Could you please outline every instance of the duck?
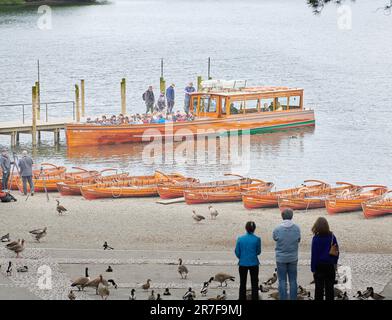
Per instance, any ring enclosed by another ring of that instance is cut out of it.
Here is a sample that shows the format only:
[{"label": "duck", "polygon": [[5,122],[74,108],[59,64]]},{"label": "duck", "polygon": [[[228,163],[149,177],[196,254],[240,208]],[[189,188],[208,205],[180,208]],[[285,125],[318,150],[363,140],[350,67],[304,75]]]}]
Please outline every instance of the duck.
[{"label": "duck", "polygon": [[107,241],[105,241],[103,245],[104,250],[114,250],[114,248],[108,245]]},{"label": "duck", "polygon": [[166,288],[163,294],[163,295],[168,296],[172,295],[171,294],[169,290],[169,288]]},{"label": "duck", "polygon": [[212,205],[208,206],[209,212],[210,210],[211,219],[214,220],[215,220],[219,213],[218,212],[215,208],[211,207],[213,206]]},{"label": "duck", "polygon": [[275,270],[271,278],[270,278],[266,281],[263,283],[266,285],[272,286],[272,284],[274,284],[277,280],[277,270],[275,267]]},{"label": "duck", "polygon": [[183,261],[180,257],[179,259],[178,272],[181,276],[181,279],[186,279],[188,274],[188,270],[186,266],[182,264]]},{"label": "duck", "polygon": [[374,291],[373,287],[369,287],[370,293],[370,297],[374,299],[375,300],[382,300],[386,298],[380,294],[374,292]]},{"label": "duck", "polygon": [[336,300],[349,300],[347,293],[348,292],[344,292],[342,295],[338,295],[336,298]]},{"label": "duck", "polygon": [[196,214],[195,210],[192,210],[192,215],[193,219],[197,222],[199,222],[206,219],[205,218],[205,217],[201,215]]},{"label": "duck", "polygon": [[19,267],[17,268],[17,272],[23,273],[28,272],[28,266],[21,266],[23,267]]},{"label": "duck", "polygon": [[210,283],[210,281],[207,281],[203,283],[203,286],[200,292],[202,296],[206,296],[208,292],[208,288]]},{"label": "duck", "polygon": [[111,266],[109,265],[107,269],[106,268],[106,272],[113,272],[113,270]]},{"label": "duck", "polygon": [[40,238],[41,239],[47,235],[47,227],[45,227],[41,229],[37,229],[29,231],[30,235],[31,233],[33,237],[34,237],[37,242],[40,242]]},{"label": "duck", "polygon": [[108,285],[110,283],[116,290],[118,287],[114,280],[112,279],[108,279],[110,280],[107,280]]},{"label": "duck", "polygon": [[147,279],[146,283],[141,286],[142,289],[147,290],[150,288],[150,284],[152,280],[151,279]]},{"label": "duck", "polygon": [[308,291],[300,285],[298,287],[298,292],[297,290],[298,295],[305,296],[309,295],[308,294]]},{"label": "duck", "polygon": [[102,275],[99,276],[100,280],[98,284],[97,291],[99,295],[100,295],[102,299],[107,300],[108,296],[110,295],[110,291],[108,287],[104,282]]},{"label": "duck", "polygon": [[56,200],[57,203],[56,210],[57,211],[59,215],[61,215],[65,212],[67,212],[67,209],[61,205],[60,204],[59,200]]},{"label": "duck", "polygon": [[260,292],[265,293],[269,291],[269,288],[265,287],[261,284],[260,283],[259,288]]},{"label": "duck", "polygon": [[158,292],[156,300],[163,300],[161,297],[161,296]]},{"label": "duck", "polygon": [[9,248],[7,244],[7,249],[8,249],[16,253],[17,254],[16,258],[17,258],[21,257],[19,255],[25,248],[25,241],[23,238],[22,241],[19,243],[18,243],[11,247],[10,246]]},{"label": "duck", "polygon": [[136,298],[135,289],[133,289],[132,288],[131,293],[129,297],[129,300],[136,300]]},{"label": "duck", "polygon": [[9,233],[5,235],[0,238],[0,241],[3,242],[10,242],[10,234]]},{"label": "duck", "polygon": [[76,300],[76,297],[73,291],[74,290],[70,290],[69,294],[68,295],[69,300]]},{"label": "duck", "polygon": [[213,277],[211,277],[209,281],[211,282],[212,281],[220,282],[220,286],[222,287],[223,285],[223,281],[225,284],[226,287],[227,285],[227,281],[229,280],[234,282],[235,281],[235,277],[225,273],[218,273]]},{"label": "duck", "polygon": [[154,290],[152,290],[150,295],[148,296],[148,300],[155,300],[155,297]]},{"label": "duck", "polygon": [[8,276],[11,276],[12,274],[12,263],[13,262],[9,261],[8,266],[6,271],[6,275]]},{"label": "duck", "polygon": [[86,266],[85,271],[85,275],[84,277],[80,277],[74,280],[72,284],[71,283],[71,287],[77,287],[79,291],[82,290],[84,290],[84,288],[90,281],[91,280],[88,273],[88,269]]},{"label": "duck", "polygon": [[191,287],[189,287],[187,292],[183,295],[183,300],[194,300],[196,296],[194,291],[193,291]]}]

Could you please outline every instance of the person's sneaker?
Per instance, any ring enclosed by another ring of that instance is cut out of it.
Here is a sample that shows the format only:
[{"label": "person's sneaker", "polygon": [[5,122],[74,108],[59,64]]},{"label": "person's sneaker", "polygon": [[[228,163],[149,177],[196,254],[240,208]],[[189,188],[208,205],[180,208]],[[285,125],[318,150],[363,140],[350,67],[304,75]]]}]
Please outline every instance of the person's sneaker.
[{"label": "person's sneaker", "polygon": [[34,192],[33,193],[32,191],[31,196],[34,196]]}]

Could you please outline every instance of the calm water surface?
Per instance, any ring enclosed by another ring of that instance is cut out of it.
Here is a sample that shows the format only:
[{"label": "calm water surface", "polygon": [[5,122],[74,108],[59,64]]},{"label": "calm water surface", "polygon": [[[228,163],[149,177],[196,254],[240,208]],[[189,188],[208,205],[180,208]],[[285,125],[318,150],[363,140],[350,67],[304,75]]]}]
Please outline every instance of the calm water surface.
[{"label": "calm water surface", "polygon": [[[316,110],[317,128],[251,137],[251,159],[249,175],[276,182],[280,187],[296,184],[307,178],[320,178],[331,182],[342,180],[364,183],[376,182],[392,185],[391,165],[392,145],[392,80],[392,47],[391,43],[392,17],[375,10],[385,2],[361,0],[352,5],[352,30],[340,30],[337,26],[337,10],[333,5],[326,8],[321,16],[314,16],[303,0],[291,0],[193,1],[189,0],[119,1],[106,5],[58,7],[52,11],[52,30],[43,31],[38,28],[36,9],[0,9],[0,104],[30,102],[31,87],[36,79],[36,59],[40,58],[41,68],[42,100],[49,101],[73,100],[73,85],[83,77],[86,81],[87,114],[119,113],[119,84],[122,77],[127,77],[129,112],[143,112],[142,93],[149,84],[159,87],[160,58],[164,58],[166,80],[177,84],[177,106],[182,107],[182,89],[190,79],[195,81],[197,75],[206,76],[208,55],[212,60],[212,74],[213,78],[246,79],[253,85],[285,85],[305,88],[305,105]],[[33,152],[38,161],[48,161],[58,164],[103,168],[116,167],[139,174],[151,172],[155,168],[178,171],[207,179],[219,176],[231,169],[230,165],[182,163],[154,165],[144,163],[142,157],[143,145],[130,145],[115,147],[85,148],[75,151],[67,150],[63,139],[61,147],[52,147],[52,135],[43,135],[42,145]],[[21,118],[21,109],[0,108],[0,121]],[[49,118],[71,114],[71,110],[61,107],[49,109]],[[22,139],[21,148],[29,146],[30,136]],[[9,137],[0,137],[0,145],[8,145]]]}]

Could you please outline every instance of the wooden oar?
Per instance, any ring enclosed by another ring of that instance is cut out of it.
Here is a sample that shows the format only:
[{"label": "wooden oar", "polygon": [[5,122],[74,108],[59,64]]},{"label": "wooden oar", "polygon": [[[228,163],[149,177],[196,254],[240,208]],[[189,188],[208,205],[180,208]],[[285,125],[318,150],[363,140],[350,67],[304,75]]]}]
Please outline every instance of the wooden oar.
[{"label": "wooden oar", "polygon": [[243,176],[238,174],[228,173],[224,173],[224,176],[236,176],[241,178],[242,179],[247,179],[247,178]]},{"label": "wooden oar", "polygon": [[72,169],[80,170],[84,172],[88,172],[90,171],[80,167],[72,167]]}]

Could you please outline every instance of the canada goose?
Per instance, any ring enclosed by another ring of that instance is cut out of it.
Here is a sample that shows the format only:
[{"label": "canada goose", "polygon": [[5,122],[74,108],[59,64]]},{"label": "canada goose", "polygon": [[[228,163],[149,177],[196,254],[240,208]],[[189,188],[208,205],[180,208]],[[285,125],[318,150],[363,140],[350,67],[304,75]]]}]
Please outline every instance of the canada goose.
[{"label": "canada goose", "polygon": [[6,243],[6,248],[11,250],[11,248],[21,243],[21,239],[16,240],[18,241],[13,241],[7,244]]},{"label": "canada goose", "polygon": [[308,294],[308,291],[300,285],[298,287],[298,292],[297,290],[298,295],[305,296],[309,295]]},{"label": "canada goose", "polygon": [[74,294],[73,290],[70,290],[69,294],[68,295],[69,300],[75,300],[76,298],[75,294]]},{"label": "canada goose", "polygon": [[275,269],[275,272],[273,274],[271,278],[270,278],[266,281],[263,283],[266,285],[272,286],[272,284],[274,284],[277,280],[277,269]]},{"label": "canada goose", "polygon": [[359,290],[358,289],[356,296],[353,297],[359,299],[361,300],[364,300],[364,298],[361,291]]},{"label": "canada goose", "polygon": [[151,279],[147,279],[146,283],[141,286],[142,289],[147,290],[150,288],[150,283],[152,280]]},{"label": "canada goose", "polygon": [[67,209],[61,205],[60,204],[59,200],[56,200],[57,203],[56,210],[60,216],[61,215],[63,214],[63,212],[67,212]]},{"label": "canada goose", "polygon": [[269,289],[265,287],[261,284],[259,285],[259,289],[261,292],[265,292],[264,293],[269,291]]},{"label": "canada goose", "polygon": [[111,266],[109,265],[107,269],[106,268],[106,272],[113,272],[113,270]]},{"label": "canada goose", "polygon": [[23,267],[18,267],[17,270],[17,272],[19,272],[23,273],[28,272],[28,266],[21,266]]},{"label": "canada goose", "polygon": [[34,237],[37,242],[40,242],[40,238],[41,239],[47,235],[47,227],[45,227],[41,229],[37,229],[29,231],[30,235],[31,233],[33,237]]},{"label": "canada goose", "polygon": [[108,281],[107,279],[107,283],[113,284],[112,285],[116,290],[118,287],[114,280],[113,279],[109,279]]},{"label": "canada goose", "polygon": [[131,292],[130,297],[129,295],[129,300],[136,300],[135,289],[132,289]]},{"label": "canada goose", "polygon": [[97,291],[99,295],[100,295],[102,299],[107,300],[107,299],[110,294],[110,292],[108,286],[104,284],[104,281],[102,275],[99,276],[100,280],[98,284]]},{"label": "canada goose", "polygon": [[166,288],[163,294],[163,295],[168,296],[172,295],[171,294],[169,290],[169,288]]},{"label": "canada goose", "polygon": [[208,208],[210,212],[211,218],[213,220],[215,220],[218,215],[219,214],[217,210],[210,205]]},{"label": "canada goose", "polygon": [[210,283],[210,281],[207,281],[203,283],[203,286],[200,292],[202,296],[206,296],[208,292],[208,288]]},{"label": "canada goose", "polygon": [[224,281],[225,285],[226,286],[227,286],[227,282],[228,280],[233,281],[235,281],[235,277],[228,274],[222,273],[218,273],[214,275],[216,276],[210,278],[210,282],[213,281],[220,282],[220,286],[222,287]]},{"label": "canada goose", "polygon": [[[96,293],[98,296],[98,287],[101,281],[101,275],[97,277],[96,278],[91,280],[84,285],[84,287],[91,287],[96,289]],[[102,278],[102,281],[104,286],[108,286],[108,281]]]},{"label": "canada goose", "polygon": [[223,290],[221,295],[217,295],[216,297],[208,298],[208,300],[226,300],[226,292],[227,291]]},{"label": "canada goose", "polygon": [[13,262],[9,261],[7,271],[6,269],[6,274],[7,276],[11,276],[12,272],[12,263]]},{"label": "canada goose", "polygon": [[114,248],[109,246],[106,240],[103,245],[104,250],[114,250]]},{"label": "canada goose", "polygon": [[195,210],[192,210],[192,215],[193,219],[197,222],[199,222],[205,219],[205,217],[201,215],[196,214]]},{"label": "canada goose", "polygon": [[148,296],[148,300],[155,300],[155,297],[154,290],[152,290],[150,295]]},{"label": "canada goose", "polygon": [[273,299],[278,300],[279,300],[279,292],[277,291],[274,292],[269,294],[268,296]]},{"label": "canada goose", "polygon": [[178,272],[181,276],[181,279],[186,279],[188,274],[188,270],[186,266],[181,263],[183,262],[181,258],[179,258]]},{"label": "canada goose", "polygon": [[7,246],[7,250],[8,249],[15,252],[17,254],[16,258],[19,258],[19,254],[25,249],[24,242],[25,244],[25,240],[23,238],[21,242],[22,243],[18,243],[14,246],[10,247]]},{"label": "canada goose", "polygon": [[10,242],[10,237],[9,233],[5,235],[0,238],[0,241],[3,242]]},{"label": "canada goose", "polygon": [[84,277],[80,277],[74,280],[72,284],[71,283],[71,287],[77,287],[80,292],[81,289],[84,290],[84,287],[90,282],[90,278],[88,274],[88,269],[86,266],[85,271],[85,275]]},{"label": "canada goose", "polygon": [[161,296],[158,292],[156,300],[163,300],[161,297]]},{"label": "canada goose", "polygon": [[373,287],[369,287],[370,293],[370,297],[374,299],[375,300],[381,300],[385,299],[385,297],[377,293],[375,293]]},{"label": "canada goose", "polygon": [[193,291],[191,287],[187,289],[189,290],[183,295],[183,300],[194,300],[196,296],[195,297],[195,292]]},{"label": "canada goose", "polygon": [[343,292],[339,289],[335,287],[334,288],[334,296],[335,298],[341,296],[339,297],[343,296]]}]

